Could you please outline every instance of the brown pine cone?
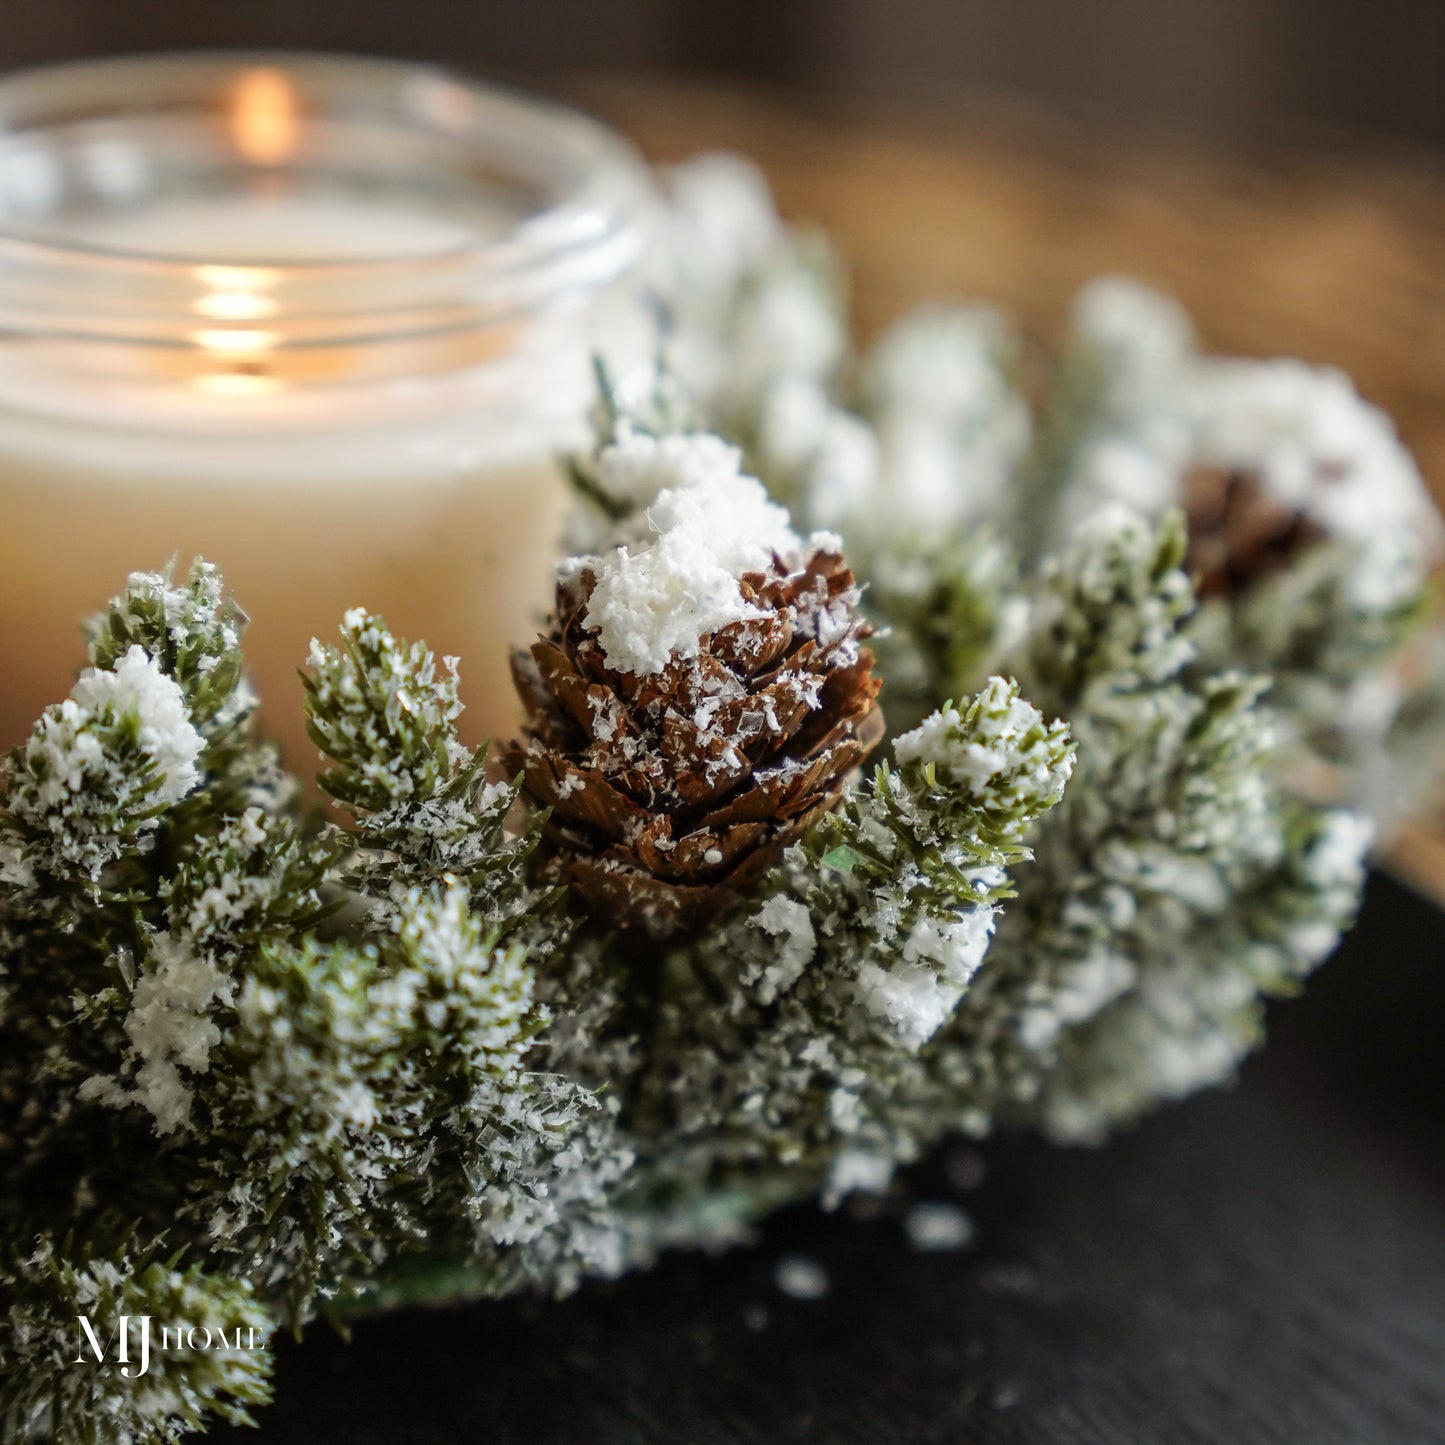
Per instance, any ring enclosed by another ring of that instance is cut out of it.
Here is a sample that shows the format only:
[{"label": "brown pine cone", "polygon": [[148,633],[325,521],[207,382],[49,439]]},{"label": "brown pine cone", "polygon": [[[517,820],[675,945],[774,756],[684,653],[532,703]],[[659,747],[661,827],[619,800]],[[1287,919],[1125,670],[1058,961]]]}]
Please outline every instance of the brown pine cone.
[{"label": "brown pine cone", "polygon": [[694,657],[673,657],[661,672],[641,676],[613,670],[583,618],[596,581],[590,570],[559,586],[552,630],[529,649],[513,653],[513,674],[529,718],[523,741],[509,749],[507,768],[523,774],[525,791],[536,803],[552,808],[545,840],[593,916],[604,925],[663,939],[707,923],[778,859],[785,846],[839,800],[847,776],[881,740],[884,728],[871,652],[859,645],[872,631],[857,614],[855,580],[840,555],[818,550],[798,572],[751,572],[740,579],[743,598],[766,615],[729,624],[702,638]]},{"label": "brown pine cone", "polygon": [[1284,506],[1269,496],[1257,478],[1248,471],[1196,465],[1185,478],[1184,499],[1189,534],[1187,566],[1202,597],[1235,597],[1252,583],[1285,569],[1300,551],[1324,535],[1321,529],[1301,512]]}]

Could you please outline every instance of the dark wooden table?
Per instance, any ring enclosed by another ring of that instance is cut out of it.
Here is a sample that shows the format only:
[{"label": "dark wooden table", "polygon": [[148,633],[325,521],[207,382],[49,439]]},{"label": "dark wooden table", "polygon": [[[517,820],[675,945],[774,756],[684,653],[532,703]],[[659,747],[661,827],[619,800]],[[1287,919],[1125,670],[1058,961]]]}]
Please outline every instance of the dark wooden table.
[{"label": "dark wooden table", "polygon": [[[964,1191],[949,1182],[948,1153],[909,1177],[911,1198],[961,1203],[978,1225],[972,1248],[919,1254],[900,1225],[901,1200],[871,1219],[797,1208],[768,1223],[757,1248],[713,1260],[673,1256],[652,1273],[588,1289],[564,1303],[515,1302],[399,1315],[359,1326],[349,1347],[322,1330],[280,1354],[278,1396],[258,1436],[221,1431],[220,1439],[291,1445],[926,1445],[1440,1445],[1445,1426],[1445,916],[1387,879],[1374,879],[1361,927],[1301,1000],[1276,1009],[1272,1045],[1247,1066],[1240,1085],[1166,1110],[1104,1149],[1066,1152],[1026,1139],[995,1140],[983,1150],[984,1182]],[[773,1270],[790,1253],[819,1262],[831,1286],[823,1299],[801,1300],[779,1292]]]}]

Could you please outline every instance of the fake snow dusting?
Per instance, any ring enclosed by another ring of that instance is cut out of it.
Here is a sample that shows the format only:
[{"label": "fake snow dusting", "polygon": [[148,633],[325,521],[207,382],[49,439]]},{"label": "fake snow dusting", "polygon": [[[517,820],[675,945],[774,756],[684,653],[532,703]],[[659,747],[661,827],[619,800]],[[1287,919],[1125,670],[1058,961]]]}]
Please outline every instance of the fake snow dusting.
[{"label": "fake snow dusting", "polygon": [[918,1202],[910,1208],[904,1219],[904,1230],[911,1248],[918,1252],[944,1252],[964,1249],[973,1241],[976,1231],[973,1222],[963,1209],[949,1202]]},{"label": "fake snow dusting", "polygon": [[[645,505],[643,513],[620,529],[616,549],[589,561],[596,581],[584,621],[599,631],[599,642],[611,668],[641,675],[659,672],[673,656],[695,657],[701,638],[727,625],[765,615],[743,597],[739,583],[744,574],[770,569],[776,557],[787,563],[798,560],[807,548],[791,527],[786,510],[770,500],[760,482],[740,472],[740,453],[710,437],[633,435],[603,451],[598,474],[610,492]],[[575,558],[563,570],[576,571]]]},{"label": "fake snow dusting", "polygon": [[774,1282],[780,1291],[791,1298],[802,1301],[815,1301],[826,1297],[830,1289],[830,1281],[826,1268],[818,1261],[805,1255],[785,1255],[778,1260],[773,1271]]},{"label": "fake snow dusting", "polygon": [[125,1027],[138,1066],[133,1095],[106,1076],[94,1076],[81,1085],[79,1097],[118,1106],[137,1101],[154,1116],[157,1134],[172,1133],[187,1121],[193,1096],[179,1069],[203,1074],[209,1070],[211,1049],[221,1040],[220,1030],[210,1015],[215,1001],[230,1002],[233,980],[208,957],[193,952],[185,941],[163,933],[152,938],[149,963],[136,985]]},{"label": "fake snow dusting", "polygon": [[869,961],[859,968],[856,986],[858,1000],[873,1018],[897,1036],[899,1042],[909,1049],[917,1049],[932,1038],[957,1005],[963,989],[945,983],[929,967],[899,963],[887,969]]}]

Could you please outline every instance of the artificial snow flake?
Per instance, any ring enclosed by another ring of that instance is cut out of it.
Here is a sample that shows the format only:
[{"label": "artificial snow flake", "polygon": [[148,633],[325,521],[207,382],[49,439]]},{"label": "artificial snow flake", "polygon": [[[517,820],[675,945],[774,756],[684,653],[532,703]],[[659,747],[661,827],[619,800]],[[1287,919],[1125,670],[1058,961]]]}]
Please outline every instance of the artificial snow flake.
[{"label": "artificial snow flake", "polygon": [[974,1239],[976,1228],[969,1216],[956,1204],[941,1202],[919,1202],[910,1208],[904,1219],[904,1228],[911,1248],[919,1252],[933,1252],[954,1251],[966,1248]]},{"label": "artificial snow flake", "polygon": [[759,978],[759,999],[766,1004],[796,982],[818,946],[811,913],[804,904],[785,895],[777,895],[767,901],[749,921],[773,937],[783,940],[776,959],[761,970]]},{"label": "artificial snow flake", "polygon": [[807,1256],[799,1255],[785,1255],[777,1261],[774,1271],[774,1280],[778,1289],[790,1298],[801,1301],[815,1301],[826,1297],[830,1290],[831,1284],[827,1271],[821,1263]]}]

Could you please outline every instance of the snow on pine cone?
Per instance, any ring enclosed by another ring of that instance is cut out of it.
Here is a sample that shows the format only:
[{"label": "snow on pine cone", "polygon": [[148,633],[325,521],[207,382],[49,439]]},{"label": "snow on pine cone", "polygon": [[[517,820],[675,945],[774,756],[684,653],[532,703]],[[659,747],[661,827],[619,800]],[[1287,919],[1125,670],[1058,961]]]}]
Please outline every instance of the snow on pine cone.
[{"label": "snow on pine cone", "polygon": [[871,652],[861,644],[871,630],[855,610],[859,590],[839,553],[823,546],[790,571],[774,553],[771,567],[743,573],[736,584],[745,616],[704,634],[693,649],[676,650],[656,672],[620,671],[611,666],[588,611],[597,585],[596,569],[585,566],[559,584],[552,631],[513,658],[514,677],[528,715],[524,741],[509,752],[509,770],[522,773],[529,797],[552,810],[546,834],[552,853],[561,856],[572,888],[601,924],[662,939],[707,923],[776,862],[786,845],[839,800],[848,775],[880,741],[884,730]]}]

